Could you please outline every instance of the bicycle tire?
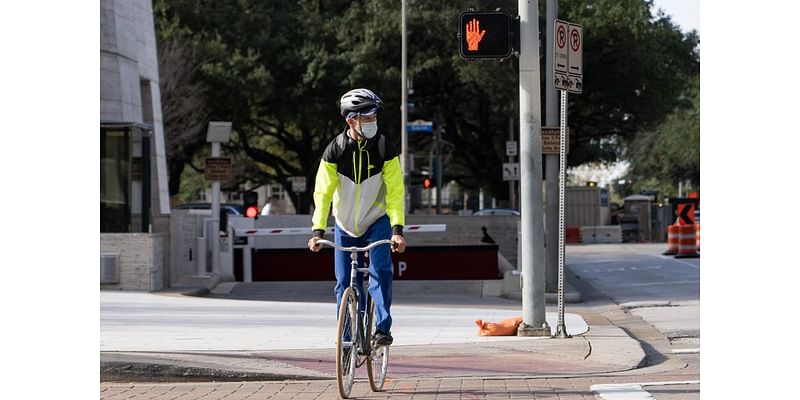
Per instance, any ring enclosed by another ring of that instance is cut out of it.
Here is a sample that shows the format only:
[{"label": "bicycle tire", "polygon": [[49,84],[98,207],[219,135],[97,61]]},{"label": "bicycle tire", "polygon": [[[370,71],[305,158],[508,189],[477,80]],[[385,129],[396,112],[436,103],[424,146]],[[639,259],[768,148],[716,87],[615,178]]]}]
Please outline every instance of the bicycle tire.
[{"label": "bicycle tire", "polygon": [[370,355],[368,356],[367,369],[368,378],[372,391],[378,392],[382,391],[385,382],[388,366],[389,346],[385,346],[373,347],[373,341],[372,336],[376,329],[375,303],[370,299],[371,306],[369,307],[370,311],[370,325],[367,329],[367,337],[370,344],[371,344]]},{"label": "bicycle tire", "polygon": [[[358,335],[357,328],[357,299],[351,288],[347,288],[343,294],[340,305],[337,326],[336,353],[336,376],[339,393],[342,398],[348,398],[352,388],[354,381],[356,366],[356,357],[358,350],[356,344]],[[345,340],[347,332],[349,331],[350,341]]]}]

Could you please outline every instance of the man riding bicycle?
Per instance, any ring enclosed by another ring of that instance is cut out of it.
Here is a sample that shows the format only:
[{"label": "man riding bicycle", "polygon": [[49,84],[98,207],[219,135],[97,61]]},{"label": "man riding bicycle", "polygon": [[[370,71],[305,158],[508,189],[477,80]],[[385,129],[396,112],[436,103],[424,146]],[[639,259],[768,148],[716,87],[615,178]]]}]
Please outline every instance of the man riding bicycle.
[{"label": "man riding bicycle", "polygon": [[[375,241],[392,238],[391,251],[404,252],[406,243],[403,237],[404,215],[404,193],[403,176],[396,147],[384,136],[378,132],[377,115],[383,109],[383,103],[377,95],[368,89],[354,89],[344,94],[340,100],[340,110],[348,125],[343,132],[332,140],[325,150],[317,173],[314,193],[315,209],[312,219],[313,236],[308,242],[309,249],[316,252],[322,248],[317,241],[322,239],[326,228],[329,208],[332,201],[335,221],[335,242],[342,246],[364,246]],[[376,319],[376,331],[374,335],[377,345],[390,345],[393,341],[390,330],[392,322],[390,311],[392,295],[393,267],[389,245],[381,245],[370,250],[370,283],[368,289],[375,303]],[[338,310],[343,293],[350,283],[350,256],[346,251],[335,250],[336,297]],[[360,293],[360,311],[366,308],[364,293]],[[363,266],[363,254],[359,254],[358,264]]]}]

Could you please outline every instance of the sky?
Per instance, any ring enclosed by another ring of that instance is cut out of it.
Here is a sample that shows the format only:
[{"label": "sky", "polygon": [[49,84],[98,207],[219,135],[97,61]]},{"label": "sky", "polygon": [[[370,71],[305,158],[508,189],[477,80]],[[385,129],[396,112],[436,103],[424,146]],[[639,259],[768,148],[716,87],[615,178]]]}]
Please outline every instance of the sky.
[{"label": "sky", "polygon": [[685,34],[695,28],[700,34],[700,0],[654,0],[655,9],[662,8],[666,14],[670,15],[673,22],[678,25]]}]

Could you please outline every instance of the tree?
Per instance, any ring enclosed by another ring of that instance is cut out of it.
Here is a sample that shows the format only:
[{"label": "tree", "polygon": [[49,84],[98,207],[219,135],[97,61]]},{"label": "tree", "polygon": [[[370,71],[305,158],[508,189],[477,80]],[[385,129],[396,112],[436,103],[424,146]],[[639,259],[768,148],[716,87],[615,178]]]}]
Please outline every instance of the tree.
[{"label": "tree", "polygon": [[[308,212],[318,162],[326,144],[345,127],[337,108],[338,96],[353,87],[367,87],[376,91],[386,102],[379,129],[399,145],[400,117],[400,2],[386,0],[224,1],[160,0],[165,18],[176,22],[191,40],[192,59],[209,94],[209,118],[233,121],[234,137],[227,151],[246,154],[251,166],[242,168],[241,182],[282,184],[300,212]],[[681,92],[700,67],[696,35],[684,35],[664,16],[651,17],[649,0],[596,0],[561,3],[561,17],[584,25],[584,94],[570,99],[571,154],[568,161],[571,166],[593,160],[614,160],[621,156],[624,143],[640,132],[656,127],[675,106]],[[516,57],[502,62],[467,62],[459,57],[456,37],[458,14],[465,9],[460,3],[408,1],[408,65],[415,92],[410,98],[416,107],[409,117],[433,120],[444,129],[445,180],[454,179],[467,188],[487,188],[501,199],[508,195],[500,173],[510,118],[518,119],[518,65]],[[409,135],[410,151],[419,154],[431,146],[431,136]],[[504,8],[515,15],[517,1],[477,1],[477,9]],[[292,194],[290,176],[305,176],[309,186],[303,196]]]},{"label": "tree", "polygon": [[627,155],[631,162],[631,176],[635,182],[634,190],[656,189],[666,195],[677,195],[677,183],[689,181],[695,188],[700,186],[700,89],[699,78],[697,76],[681,98],[685,104],[675,108],[662,123],[653,129],[640,133],[630,144]]}]

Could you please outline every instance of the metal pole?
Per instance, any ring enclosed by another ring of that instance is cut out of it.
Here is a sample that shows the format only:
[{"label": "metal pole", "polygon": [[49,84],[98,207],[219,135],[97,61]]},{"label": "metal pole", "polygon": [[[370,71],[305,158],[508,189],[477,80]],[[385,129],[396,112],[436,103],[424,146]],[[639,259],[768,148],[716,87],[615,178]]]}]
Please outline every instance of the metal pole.
[{"label": "metal pole", "polygon": [[522,275],[523,279],[522,298],[523,320],[518,329],[518,336],[551,336],[550,329],[545,318],[545,265],[543,239],[542,183],[540,81],[538,30],[538,2],[519,0],[518,7],[520,18],[520,38],[521,48],[519,61],[520,101],[520,153],[521,190],[522,250]]},{"label": "metal pole", "polygon": [[564,244],[565,202],[566,156],[566,137],[567,115],[567,91],[561,91],[561,113],[560,136],[559,173],[560,177],[559,184],[559,215],[558,238],[558,320],[556,338],[566,338],[570,337],[566,330],[564,319]]},{"label": "metal pole", "polygon": [[[212,246],[212,274],[220,274],[219,255],[220,251],[219,236],[219,224],[220,202],[220,192],[221,182],[215,179],[212,183],[212,213],[211,215],[212,227],[210,235]],[[212,142],[212,157],[216,158],[220,157],[221,149],[221,144],[218,142]]]},{"label": "metal pole", "polygon": [[[546,236],[546,287],[549,292],[557,288],[558,270],[557,261],[558,255],[557,240],[558,218],[559,207],[558,202],[559,172],[558,168],[559,156],[549,153],[545,156],[546,168]],[[554,85],[554,42],[553,37],[554,24],[558,11],[557,0],[547,0],[546,13],[546,27],[542,30],[545,34],[546,49],[545,110],[546,126],[555,126],[558,122],[558,94]]]},{"label": "metal pole", "polygon": [[441,199],[442,177],[442,166],[441,151],[442,147],[441,145],[442,127],[436,130],[436,196],[436,214],[441,216]]},{"label": "metal pole", "polygon": [[[433,173],[434,164],[433,157],[433,150],[432,148],[429,154],[429,172],[430,170],[429,176],[431,177],[431,181],[432,183],[434,178]],[[427,197],[428,209],[428,215],[432,214],[432,194],[433,190],[431,188],[427,188],[426,190],[428,195]]]},{"label": "metal pole", "polygon": [[410,208],[410,193],[408,189],[409,185],[408,156],[407,118],[407,94],[408,90],[407,81],[407,43],[406,38],[407,34],[406,27],[406,12],[407,0],[402,0],[402,12],[401,23],[402,27],[401,52],[401,120],[401,166],[404,176],[405,209],[408,211]]},{"label": "metal pole", "polygon": [[247,236],[247,243],[242,250],[243,252],[243,278],[244,282],[252,282],[252,260],[253,242],[253,238]]},{"label": "metal pole", "polygon": [[[511,208],[515,209],[517,208],[516,195],[515,180],[511,179],[509,182],[509,197],[511,204]],[[514,131],[513,126],[514,120],[512,116],[509,120],[509,141],[514,141]],[[513,156],[509,156],[509,163],[514,163],[515,157]]]}]

